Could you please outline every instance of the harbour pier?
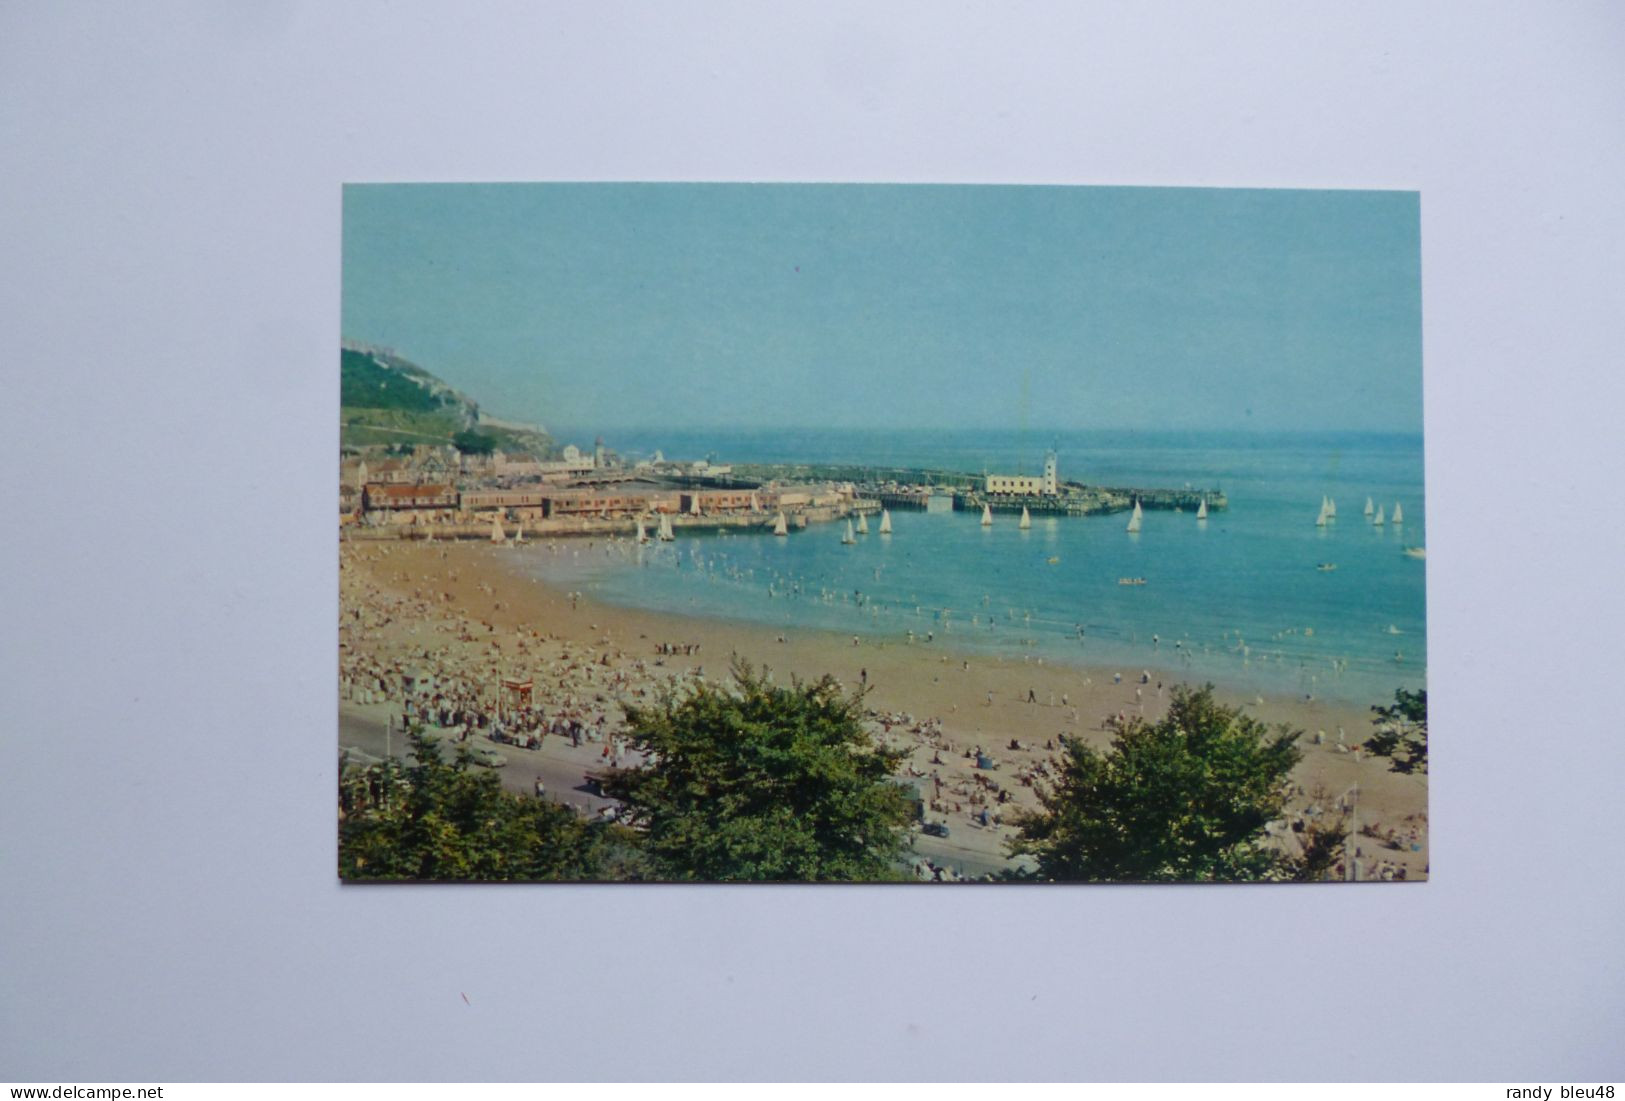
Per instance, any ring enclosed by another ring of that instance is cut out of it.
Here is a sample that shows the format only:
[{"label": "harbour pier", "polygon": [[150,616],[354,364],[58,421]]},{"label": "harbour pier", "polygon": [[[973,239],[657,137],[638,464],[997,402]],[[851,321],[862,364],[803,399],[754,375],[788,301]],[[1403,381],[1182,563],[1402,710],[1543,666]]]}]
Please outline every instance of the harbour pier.
[{"label": "harbour pier", "polygon": [[1227,498],[1221,489],[1188,489],[1093,487],[1070,483],[1055,494],[992,493],[970,489],[953,494],[953,506],[956,511],[981,511],[985,505],[990,511],[1018,513],[1025,508],[1031,515],[1057,515],[1080,516],[1109,514],[1131,510],[1137,500],[1143,510],[1197,510],[1205,499],[1209,512],[1227,508]]}]

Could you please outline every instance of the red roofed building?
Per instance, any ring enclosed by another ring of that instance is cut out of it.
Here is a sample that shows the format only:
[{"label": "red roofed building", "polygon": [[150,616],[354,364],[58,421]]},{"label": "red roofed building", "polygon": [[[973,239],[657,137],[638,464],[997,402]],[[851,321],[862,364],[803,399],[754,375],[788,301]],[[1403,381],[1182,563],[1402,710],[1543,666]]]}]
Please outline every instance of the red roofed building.
[{"label": "red roofed building", "polygon": [[442,484],[422,485],[368,483],[363,490],[363,507],[365,511],[411,509],[453,509],[457,506],[458,496],[454,487]]}]

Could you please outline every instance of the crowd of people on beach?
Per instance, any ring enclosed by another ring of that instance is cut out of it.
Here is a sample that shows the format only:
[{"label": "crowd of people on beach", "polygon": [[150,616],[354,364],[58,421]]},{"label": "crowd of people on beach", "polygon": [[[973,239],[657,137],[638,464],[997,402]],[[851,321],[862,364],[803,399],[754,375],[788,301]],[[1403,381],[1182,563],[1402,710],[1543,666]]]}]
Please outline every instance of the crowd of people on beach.
[{"label": "crowd of people on beach", "polygon": [[[465,583],[444,549],[410,555],[378,544],[347,547],[341,556],[340,691],[346,703],[388,715],[391,723],[443,732],[462,742],[475,737],[529,751],[540,751],[551,737],[575,749],[593,745],[612,764],[628,759],[627,710],[704,680],[704,669],[691,662],[702,650],[698,641],[618,641],[601,632],[586,642],[579,628],[558,636],[514,618],[505,598],[487,582]],[[997,865],[1020,811],[1037,808],[1037,790],[1057,780],[1055,754],[1083,732],[1075,703],[1067,692],[1038,694],[1034,685],[1012,701],[1055,716],[1049,735],[1025,719],[1021,736],[999,740],[997,753],[967,736],[966,724],[984,728],[950,702],[934,717],[874,708],[866,713],[876,738],[905,752],[899,778],[915,782],[921,797],[922,828],[968,828],[969,846]],[[1126,685],[1121,673],[1110,679],[1125,697],[1133,690],[1137,712],[1165,698],[1164,685],[1142,670]],[[949,878],[953,870],[940,862],[921,866],[926,879]],[[1372,877],[1404,878],[1404,867],[1395,861],[1391,868],[1370,867]],[[867,664],[856,676],[859,689],[871,688]],[[581,595],[571,592],[566,606],[580,612]],[[1425,840],[1425,819],[1410,829]],[[1091,683],[1086,676],[1078,683],[1087,698]],[[971,673],[969,660],[957,662],[961,673]],[[1404,851],[1422,843],[1405,838]]]}]

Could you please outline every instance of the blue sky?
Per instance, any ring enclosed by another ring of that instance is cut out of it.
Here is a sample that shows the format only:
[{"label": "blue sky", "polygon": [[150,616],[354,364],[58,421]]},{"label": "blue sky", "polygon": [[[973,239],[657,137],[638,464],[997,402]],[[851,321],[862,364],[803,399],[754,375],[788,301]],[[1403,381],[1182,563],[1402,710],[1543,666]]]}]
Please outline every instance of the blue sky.
[{"label": "blue sky", "polygon": [[362,185],[344,188],[343,335],[395,348],[503,417],[570,426],[1083,428],[1421,431],[1420,206],[1415,192],[981,186],[611,184]]}]

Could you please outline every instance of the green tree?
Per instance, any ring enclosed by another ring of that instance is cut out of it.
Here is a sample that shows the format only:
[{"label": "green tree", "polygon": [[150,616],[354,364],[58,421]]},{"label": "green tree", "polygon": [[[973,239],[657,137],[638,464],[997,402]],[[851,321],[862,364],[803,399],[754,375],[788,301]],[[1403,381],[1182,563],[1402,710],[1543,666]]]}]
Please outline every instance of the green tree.
[{"label": "green tree", "polygon": [[643,767],[612,770],[603,775],[603,791],[623,803],[632,826],[644,831],[643,846],[655,874],[665,879],[711,881],[856,881],[900,878],[913,809],[902,787],[891,778],[903,755],[878,743],[863,724],[861,695],[846,696],[831,677],[781,688],[743,661],[734,662],[731,687],[701,685],[681,696],[669,695],[653,707],[628,709],[631,742],[650,756]]},{"label": "green tree", "polygon": [[459,431],[453,437],[453,444],[459,452],[466,454],[486,455],[496,450],[497,442],[496,436],[470,428]]},{"label": "green tree", "polygon": [[1291,869],[1279,854],[1264,843],[1264,825],[1283,815],[1289,773],[1302,756],[1294,743],[1299,734],[1282,728],[1273,731],[1236,709],[1217,704],[1210,685],[1196,691],[1175,687],[1167,716],[1153,724],[1138,718],[1110,724],[1114,736],[1109,751],[1098,751],[1073,738],[1060,758],[1058,783],[1039,792],[1041,809],[1022,817],[1010,854],[1035,857],[1038,879],[1078,881],[1241,881],[1290,877]]},{"label": "green tree", "polygon": [[1309,821],[1300,834],[1301,854],[1286,861],[1284,867],[1286,878],[1301,882],[1321,881],[1328,878],[1336,864],[1344,858],[1348,833],[1347,817]]},{"label": "green tree", "polygon": [[1426,773],[1428,769],[1427,692],[1397,689],[1393,705],[1372,707],[1376,732],[1365,742],[1365,748],[1373,754],[1390,758],[1390,770],[1402,773]]},{"label": "green tree", "polygon": [[578,880],[602,878],[607,865],[622,865],[630,834],[619,827],[588,823],[566,808],[502,789],[496,774],[472,766],[467,750],[459,750],[451,762],[443,761],[439,746],[415,729],[409,737],[416,762],[407,766],[391,760],[370,768],[345,770],[340,779],[339,874],[346,879],[427,880]]}]

